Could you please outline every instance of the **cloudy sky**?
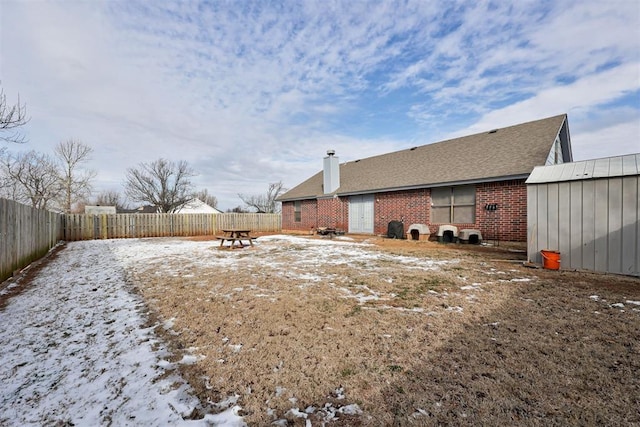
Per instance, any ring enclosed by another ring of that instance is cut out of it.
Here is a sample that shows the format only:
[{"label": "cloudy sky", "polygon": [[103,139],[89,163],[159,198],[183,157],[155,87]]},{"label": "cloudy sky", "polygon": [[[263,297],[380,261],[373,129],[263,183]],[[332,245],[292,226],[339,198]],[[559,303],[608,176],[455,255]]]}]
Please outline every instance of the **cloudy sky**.
[{"label": "cloudy sky", "polygon": [[269,183],[282,181],[289,189],[320,170],[327,149],[334,149],[342,162],[556,115],[567,112],[575,160],[640,152],[640,4],[637,0],[444,1],[285,0],[277,1],[30,1],[0,0],[0,81],[8,101],[25,101],[31,121],[22,129],[29,142],[9,149],[48,152],[60,141],[74,137],[95,149],[91,167],[97,171],[96,190],[121,190],[127,168],[160,158],[188,161],[198,173],[195,183],[217,197],[223,210],[243,204],[236,194],[264,194]]}]

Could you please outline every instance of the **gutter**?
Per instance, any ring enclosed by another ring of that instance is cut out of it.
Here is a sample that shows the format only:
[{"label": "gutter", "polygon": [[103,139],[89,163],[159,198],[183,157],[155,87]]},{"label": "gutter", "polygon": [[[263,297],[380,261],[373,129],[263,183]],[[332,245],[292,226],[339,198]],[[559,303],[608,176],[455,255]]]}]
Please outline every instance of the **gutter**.
[{"label": "gutter", "polygon": [[315,195],[306,195],[292,198],[280,199],[275,200],[282,202],[302,200],[316,200],[355,195],[360,195],[386,192],[405,191],[410,190],[432,188],[455,186],[467,185],[496,182],[511,180],[525,180],[530,176],[530,172],[524,174],[520,174],[489,178],[444,182],[403,186],[349,191],[341,192],[337,192],[329,194]]},{"label": "gutter", "polygon": [[[531,173],[524,174],[514,175],[484,179],[465,180],[439,183],[414,185],[410,186],[404,186],[383,188],[358,191],[352,191],[341,193],[337,193],[337,196],[342,196],[359,195],[375,193],[401,191],[431,188],[445,187],[466,185],[513,180],[527,179]],[[322,197],[317,196],[318,199]]]}]

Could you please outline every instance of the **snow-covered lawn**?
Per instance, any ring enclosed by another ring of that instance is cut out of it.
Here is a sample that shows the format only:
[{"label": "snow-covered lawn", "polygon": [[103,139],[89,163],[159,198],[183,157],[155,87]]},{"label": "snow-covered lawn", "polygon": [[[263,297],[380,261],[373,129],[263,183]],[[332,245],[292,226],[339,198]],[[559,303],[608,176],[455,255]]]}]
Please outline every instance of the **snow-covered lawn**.
[{"label": "snow-covered lawn", "polygon": [[[169,239],[115,239],[67,243],[30,282],[27,289],[11,299],[0,315],[0,382],[0,425],[195,425],[244,426],[233,397],[212,406],[222,412],[190,420],[203,411],[203,405],[191,394],[189,385],[173,372],[174,365],[164,360],[170,355],[153,331],[157,325],[146,326],[145,303],[126,281],[126,270],[155,264],[160,273],[189,276],[174,269],[176,258],[188,265],[218,264],[236,268],[241,250],[221,251],[219,257],[210,257],[211,251],[219,243]],[[365,262],[376,255],[358,248],[346,238],[333,240],[310,240],[287,236],[263,237],[265,250],[278,252],[281,240],[315,248],[313,263],[342,263],[346,254]],[[263,255],[263,262],[275,268],[285,267]],[[6,284],[0,295],[17,286],[26,286],[19,282]],[[294,265],[287,265],[288,275],[300,270]],[[320,279],[305,273],[300,277],[312,281]],[[180,363],[193,363],[195,359],[184,357]],[[355,411],[359,409],[346,406],[341,412]],[[341,257],[336,255],[336,246],[342,246]],[[300,257],[299,264],[304,265],[310,261]],[[334,416],[337,408],[327,413]],[[407,262],[400,256],[397,262]],[[364,298],[360,293],[353,298]],[[170,258],[174,264],[165,263]]]},{"label": "snow-covered lawn", "polygon": [[130,240],[76,242],[67,244],[37,276],[23,293],[11,299],[0,315],[0,425],[81,425],[85,426],[112,425],[116,426],[131,425],[159,426],[168,425],[243,425],[241,418],[233,415],[233,408],[222,414],[195,421],[184,421],[201,404],[189,393],[190,387],[178,377],[164,371],[162,360],[167,355],[164,345],[155,338],[153,328],[145,326],[144,304],[125,282],[124,266],[115,257],[115,251],[125,252]]},{"label": "snow-covered lawn", "polygon": [[[408,424],[426,420],[448,424],[468,414],[483,414],[485,423],[497,424],[523,413],[554,413],[558,399],[567,407],[574,397],[586,395],[580,378],[614,362],[621,375],[598,377],[598,386],[617,396],[610,420],[631,420],[632,413],[626,410],[633,379],[625,374],[637,365],[621,350],[634,345],[640,311],[640,300],[632,279],[621,279],[621,291],[599,288],[599,282],[611,287],[611,277],[577,275],[528,269],[511,262],[492,262],[481,252],[456,252],[437,245],[410,245],[386,248],[344,237],[332,240],[278,235],[260,237],[254,248],[219,250],[219,242],[172,238],[89,241],[69,243],[28,279],[5,283],[0,295],[14,294],[0,311],[0,425],[44,425],[243,426],[249,417],[274,424],[339,425],[350,418],[357,425],[374,425],[378,422]],[[589,394],[590,421],[612,404],[597,394]],[[536,394],[542,388],[549,393],[549,402],[533,400],[525,404],[513,395]],[[178,355],[160,336],[174,335],[182,344]],[[608,361],[613,336],[623,359]],[[573,357],[595,364],[566,371]],[[523,367],[541,365],[540,372],[527,368],[528,382],[519,381]],[[549,416],[552,423],[571,415],[565,412]],[[152,324],[149,309],[161,317]],[[584,324],[591,325],[587,344]],[[187,372],[198,372],[188,384]],[[470,406],[460,413],[460,401]],[[476,399],[480,394],[496,399]]]},{"label": "snow-covered lawn", "polygon": [[[0,391],[0,425],[244,425],[233,396],[211,406],[221,412],[194,419],[205,409],[191,393],[189,385],[174,373],[174,364],[164,360],[171,356],[153,331],[158,325],[146,325],[145,303],[126,281],[127,271],[152,268],[160,275],[190,277],[190,268],[220,266],[232,269],[239,268],[238,259],[249,252],[234,249],[211,252],[219,243],[210,241],[198,242],[180,239],[117,239],[67,243],[30,282],[26,290],[11,299],[0,315],[0,322],[3,326],[0,336],[0,379],[3,385]],[[373,260],[404,264],[406,268],[432,269],[447,261],[427,261],[417,267],[415,258],[380,254],[366,250],[366,244],[355,244],[347,237],[330,240],[316,239],[312,240],[289,236],[269,236],[259,239],[262,251],[255,258],[260,266],[281,269],[281,275],[312,283],[324,279],[322,265],[359,262],[364,265]],[[282,242],[301,249],[294,263],[283,264],[271,255],[282,251]],[[341,287],[342,297],[353,298],[361,303],[380,297],[363,286],[357,293]],[[358,413],[357,405],[334,409],[328,405],[325,411],[331,420],[337,412]],[[17,286],[27,286],[19,281],[8,284],[2,292]],[[193,363],[198,358],[185,357],[178,363]],[[170,321],[160,326],[171,328]],[[317,266],[310,270],[309,263]]]}]

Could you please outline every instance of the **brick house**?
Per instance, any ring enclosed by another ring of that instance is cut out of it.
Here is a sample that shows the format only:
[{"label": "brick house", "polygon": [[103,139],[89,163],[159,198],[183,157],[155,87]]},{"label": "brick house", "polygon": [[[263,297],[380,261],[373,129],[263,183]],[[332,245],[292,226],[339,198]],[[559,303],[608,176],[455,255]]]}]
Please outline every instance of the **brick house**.
[{"label": "brick house", "polygon": [[527,190],[525,181],[536,166],[556,164],[573,161],[567,116],[564,114],[548,118],[458,138],[340,164],[332,149],[327,152],[322,170],[278,198],[282,203],[282,230],[287,231],[307,232],[322,227],[342,229],[350,233],[373,234],[386,234],[389,221],[401,221],[405,224],[425,224],[433,234],[442,225],[454,225],[460,229],[469,228],[479,230],[485,240],[527,241]]}]

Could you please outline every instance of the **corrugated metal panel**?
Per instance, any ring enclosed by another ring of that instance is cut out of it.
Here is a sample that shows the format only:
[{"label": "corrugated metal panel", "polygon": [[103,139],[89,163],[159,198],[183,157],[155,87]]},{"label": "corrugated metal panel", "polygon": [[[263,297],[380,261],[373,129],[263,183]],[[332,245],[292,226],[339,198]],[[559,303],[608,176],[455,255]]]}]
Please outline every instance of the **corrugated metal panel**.
[{"label": "corrugated metal panel", "polygon": [[640,180],[633,177],[624,177],[622,180],[622,233],[621,250],[622,254],[621,261],[621,272],[625,274],[630,274],[635,271],[638,272],[638,254],[636,251],[640,231],[637,229],[640,225],[639,204],[639,190]]},{"label": "corrugated metal panel", "polygon": [[608,204],[610,213],[609,218],[609,227],[608,234],[604,237],[608,239],[608,271],[620,272],[621,268],[621,261],[622,223],[622,180],[619,178],[609,178]]},{"label": "corrugated metal panel", "polygon": [[594,212],[594,224],[595,236],[594,271],[608,271],[608,239],[602,236],[607,236],[609,228],[608,226],[609,220],[609,207],[607,199],[608,195],[608,187],[609,183],[607,179],[595,180],[595,192],[596,194]]},{"label": "corrugated metal panel", "polygon": [[631,154],[629,155],[621,156],[575,162],[549,166],[539,166],[534,169],[525,183],[529,184],[556,182],[561,182],[588,179],[640,175],[640,154]]},{"label": "corrugated metal panel", "polygon": [[618,157],[609,159],[610,161],[610,173],[609,177],[616,177],[621,176],[623,175],[622,162],[622,158]]},{"label": "corrugated metal panel", "polygon": [[540,188],[537,198],[537,217],[540,219],[538,223],[539,230],[538,230],[540,238],[539,243],[545,248],[551,248],[549,244],[548,239],[550,234],[548,229],[549,225],[547,216],[548,208],[548,187]]},{"label": "corrugated metal panel", "polygon": [[626,156],[622,158],[622,166],[623,170],[622,173],[624,176],[628,176],[637,174],[640,170],[640,154],[632,156]]},{"label": "corrugated metal panel", "polygon": [[547,246],[555,248],[559,246],[559,214],[561,211],[558,205],[559,200],[558,196],[559,188],[558,184],[551,184],[547,186],[546,203],[546,212],[543,211],[543,217],[546,216],[548,224],[547,228],[549,232]]},{"label": "corrugated metal panel", "polygon": [[566,163],[568,164],[558,165],[558,166],[561,170],[560,174],[560,178],[558,181],[562,182],[563,181],[567,181],[572,180],[576,172],[575,170],[577,166],[578,168],[579,163]]},{"label": "corrugated metal panel", "polygon": [[568,223],[562,225],[570,230],[569,242],[570,240],[571,261],[571,265],[579,265],[582,261],[582,251],[581,251],[583,243],[582,238],[583,227],[582,218],[583,213],[582,186],[582,181],[573,181],[566,183],[562,183],[563,186],[569,186],[570,196],[569,208],[570,216]]},{"label": "corrugated metal panel", "polygon": [[530,262],[532,254],[537,253],[539,245],[538,240],[539,233],[538,230],[538,224],[537,209],[538,205],[537,203],[538,189],[542,186],[536,185],[527,186],[527,251]]},{"label": "corrugated metal panel", "polygon": [[597,163],[597,161],[593,160],[588,160],[584,162],[583,162],[585,166],[584,165],[583,176],[585,178],[592,178],[594,173],[595,167]]},{"label": "corrugated metal panel", "polygon": [[547,170],[547,172],[552,181],[560,181],[562,175],[565,168],[560,165],[556,165],[554,166],[550,166]]},{"label": "corrugated metal panel", "polygon": [[[528,185],[527,189],[528,215],[528,254],[531,261],[541,263],[540,251],[545,249],[561,251],[561,269],[583,269],[640,276],[640,172],[633,176],[620,176],[597,179],[572,180],[565,182],[544,183]],[[583,172],[593,164],[593,174],[601,174],[605,164],[609,169],[609,173],[623,173],[623,168],[634,167],[630,160],[623,160],[621,156],[617,161],[602,163],[595,162],[583,164]],[[633,159],[637,168],[639,156]]]},{"label": "corrugated metal panel", "polygon": [[589,161],[585,161],[581,162],[578,162],[574,164],[574,173],[570,180],[573,180],[582,179],[590,177],[589,174],[589,168],[588,170]]},{"label": "corrugated metal panel", "polygon": [[559,186],[557,207],[558,205],[559,227],[558,225],[559,243],[558,249],[563,255],[565,253],[563,262],[567,265],[571,265],[571,227],[567,225],[570,224],[570,204],[571,200],[570,187],[567,182]]},{"label": "corrugated metal panel", "polygon": [[594,210],[596,198],[595,189],[595,180],[584,180],[586,181],[576,182],[576,184],[581,183],[582,203],[581,209],[582,217],[581,230],[576,231],[581,234],[581,264],[584,269],[595,270],[595,215]]},{"label": "corrugated metal panel", "polygon": [[593,178],[605,178],[610,176],[610,171],[609,162],[596,162],[593,173]]}]

